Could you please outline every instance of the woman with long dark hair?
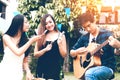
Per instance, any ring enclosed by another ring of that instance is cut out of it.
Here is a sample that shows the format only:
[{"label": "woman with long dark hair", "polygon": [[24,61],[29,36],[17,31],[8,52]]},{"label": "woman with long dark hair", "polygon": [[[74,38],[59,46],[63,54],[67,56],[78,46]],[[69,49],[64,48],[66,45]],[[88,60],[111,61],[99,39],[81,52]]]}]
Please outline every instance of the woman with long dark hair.
[{"label": "woman with long dark hair", "polygon": [[31,80],[32,78],[32,77],[28,64],[28,56],[30,52],[30,47],[32,43],[40,39],[42,37],[40,36],[35,36],[28,40],[26,35],[25,32],[27,32],[29,29],[29,24],[27,20],[27,18],[20,14],[17,15],[13,18],[10,26],[6,33],[4,34],[2,38],[3,40],[3,48],[4,54],[3,59],[0,64],[0,80],[22,80],[23,76],[23,67],[26,72],[26,80]]}]

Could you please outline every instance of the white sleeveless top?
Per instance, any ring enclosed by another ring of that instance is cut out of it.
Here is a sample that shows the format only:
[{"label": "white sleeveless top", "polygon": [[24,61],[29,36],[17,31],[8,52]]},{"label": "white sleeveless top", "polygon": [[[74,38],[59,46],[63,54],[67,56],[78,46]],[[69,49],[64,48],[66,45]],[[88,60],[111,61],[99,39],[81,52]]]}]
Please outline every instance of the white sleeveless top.
[{"label": "white sleeveless top", "polygon": [[4,54],[3,59],[0,64],[0,80],[22,80],[23,76],[23,64],[22,66],[23,62],[24,54],[20,56],[15,55],[7,46],[4,50]]}]

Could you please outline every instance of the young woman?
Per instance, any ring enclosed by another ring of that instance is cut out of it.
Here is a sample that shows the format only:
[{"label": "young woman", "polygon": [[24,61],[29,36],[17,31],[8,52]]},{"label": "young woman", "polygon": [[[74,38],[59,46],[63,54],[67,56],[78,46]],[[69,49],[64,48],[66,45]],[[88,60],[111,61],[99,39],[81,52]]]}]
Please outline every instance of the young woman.
[{"label": "young woman", "polygon": [[30,51],[30,45],[34,42],[40,39],[42,37],[38,36],[35,36],[33,37],[29,40],[28,40],[26,35],[25,32],[29,30],[29,24],[27,20],[27,18],[26,18],[22,15],[19,14],[14,17],[10,26],[6,33],[3,36],[3,42],[4,54],[3,59],[0,64],[0,80],[22,80],[23,76],[23,67],[26,72],[26,80],[31,80],[32,78],[32,76],[29,68],[27,58],[28,60],[28,55]]},{"label": "young woman", "polygon": [[[47,14],[42,17],[38,31],[39,36],[40,35],[43,35],[42,40],[37,41],[35,47],[34,52],[34,56],[39,58],[38,59],[38,60],[36,72],[36,77],[41,78],[41,77],[47,79],[59,80],[60,70],[61,70],[61,66],[63,62],[64,57],[67,55],[66,44],[66,40],[65,35],[58,31],[54,18],[49,14]],[[47,32],[44,36],[43,34],[46,29],[47,31]]]}]

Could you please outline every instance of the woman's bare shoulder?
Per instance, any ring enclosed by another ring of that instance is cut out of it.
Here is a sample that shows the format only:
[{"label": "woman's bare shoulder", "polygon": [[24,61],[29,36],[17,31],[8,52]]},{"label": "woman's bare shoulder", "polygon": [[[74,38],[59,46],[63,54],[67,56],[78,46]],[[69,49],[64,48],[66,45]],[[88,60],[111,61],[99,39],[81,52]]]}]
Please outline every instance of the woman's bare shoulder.
[{"label": "woman's bare shoulder", "polygon": [[10,38],[10,36],[6,34],[4,34],[3,36],[3,40],[4,39]]}]

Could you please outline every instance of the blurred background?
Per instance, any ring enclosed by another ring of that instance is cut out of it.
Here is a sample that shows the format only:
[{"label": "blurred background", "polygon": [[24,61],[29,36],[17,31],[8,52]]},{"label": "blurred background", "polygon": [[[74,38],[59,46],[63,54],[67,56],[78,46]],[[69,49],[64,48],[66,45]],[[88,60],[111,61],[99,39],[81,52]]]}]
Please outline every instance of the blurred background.
[{"label": "blurred background", "polygon": [[[77,17],[83,13],[86,12],[92,12],[95,16],[96,22],[99,27],[105,29],[107,29],[113,32],[114,36],[120,40],[120,4],[119,0],[0,0],[0,39],[1,41],[1,37],[6,31],[9,27],[10,24],[13,17],[18,14],[22,14],[26,16],[28,19],[30,23],[30,29],[27,33],[28,37],[32,37],[36,31],[41,18],[44,14],[48,13],[52,15],[55,18],[57,26],[60,32],[65,31],[66,41],[67,39],[67,45],[68,55],[65,59],[63,67],[63,71],[65,72],[65,78],[66,76],[66,75],[70,77],[68,80],[74,80],[69,76],[73,76],[73,59],[69,56],[69,52],[72,47],[76,42],[77,40],[81,35],[86,33],[81,27],[77,21]],[[37,58],[33,57],[33,55],[34,43],[32,46],[31,54],[29,57],[30,67],[33,74],[34,74],[35,71]],[[115,50],[116,61],[117,59],[116,75],[120,75],[120,60],[119,56],[120,54],[120,50],[118,49]],[[0,55],[0,59],[1,61],[3,55],[1,52]],[[117,76],[115,80],[118,80],[118,76]],[[120,77],[119,78],[120,80]]]}]

